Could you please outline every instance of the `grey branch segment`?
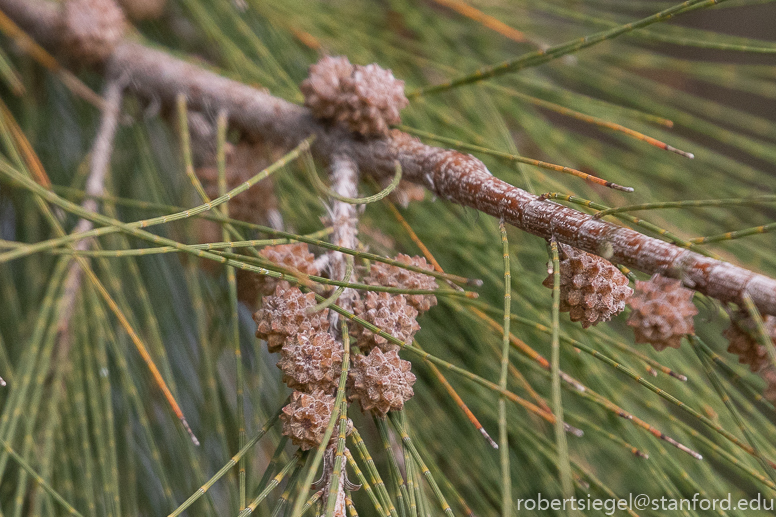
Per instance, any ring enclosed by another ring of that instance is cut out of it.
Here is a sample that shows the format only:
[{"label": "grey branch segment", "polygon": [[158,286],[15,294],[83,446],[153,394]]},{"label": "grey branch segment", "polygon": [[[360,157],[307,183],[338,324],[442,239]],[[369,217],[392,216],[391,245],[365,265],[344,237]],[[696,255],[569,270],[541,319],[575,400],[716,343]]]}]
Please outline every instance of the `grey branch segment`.
[{"label": "grey branch segment", "polygon": [[[577,210],[539,198],[492,176],[482,162],[470,155],[426,145],[406,134],[395,130],[385,139],[357,139],[347,131],[322,125],[311,116],[308,110],[262,91],[223,77],[155,50],[128,40],[116,48],[103,69],[110,78],[125,74],[130,78],[128,90],[150,101],[174,108],[178,93],[185,93],[190,108],[210,113],[225,111],[233,125],[278,145],[290,147],[312,134],[318,135],[312,151],[320,158],[328,162],[334,154],[346,152],[356,160],[359,170],[381,176],[393,177],[395,159],[401,163],[404,178],[423,185],[442,198],[504,219],[509,224],[543,238],[555,237],[559,241],[649,274],[659,273],[682,280],[685,286],[725,302],[741,303],[743,294],[748,293],[761,313],[776,315],[776,280],[718,260],[711,259],[674,245],[590,216]],[[0,8],[33,36],[42,35],[41,43],[50,47],[61,43],[49,29],[57,26],[58,11],[40,0],[0,0]]]}]

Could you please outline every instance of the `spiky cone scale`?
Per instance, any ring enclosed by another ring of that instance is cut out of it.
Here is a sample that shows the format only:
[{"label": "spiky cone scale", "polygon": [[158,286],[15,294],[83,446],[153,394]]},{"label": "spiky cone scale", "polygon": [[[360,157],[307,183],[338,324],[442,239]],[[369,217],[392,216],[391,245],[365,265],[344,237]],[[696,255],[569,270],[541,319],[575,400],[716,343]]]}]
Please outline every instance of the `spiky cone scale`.
[{"label": "spiky cone scale", "polygon": [[305,104],[318,119],[347,126],[350,130],[365,136],[382,136],[388,133],[390,125],[400,123],[399,111],[409,104],[404,92],[404,82],[395,78],[390,70],[384,69],[375,64],[365,66],[353,65],[344,57],[325,56],[317,63],[311,66],[309,76],[301,83],[300,88],[305,97]]},{"label": "spiky cone scale", "polygon": [[268,349],[272,353],[280,351],[287,340],[302,332],[318,332],[325,331],[328,327],[328,308],[308,315],[307,310],[315,306],[315,295],[311,293],[303,293],[300,289],[285,282],[281,282],[276,286],[274,294],[263,298],[261,308],[252,316],[257,325],[256,336],[267,341]]},{"label": "spiky cone scale", "polygon": [[348,376],[349,397],[351,401],[358,400],[364,412],[371,411],[377,415],[383,417],[391,410],[401,410],[405,402],[411,398],[414,394],[412,387],[416,379],[415,375],[411,373],[411,362],[400,359],[396,350],[391,350],[384,353],[379,348],[375,348],[367,355],[356,355],[353,360],[353,364]]},{"label": "spiky cone scale", "polygon": [[281,358],[277,365],[283,373],[283,381],[290,388],[305,392],[323,391],[325,393],[333,393],[336,389],[342,369],[343,351],[342,345],[334,340],[332,336],[326,332],[309,333],[309,331],[296,334],[293,338],[288,338],[281,351]]},{"label": "spiky cone scale", "polygon": [[282,424],[282,434],[289,437],[293,443],[305,451],[318,446],[322,441],[333,410],[335,399],[334,395],[328,395],[319,390],[312,393],[305,393],[297,391],[292,392],[290,403],[283,407],[280,416]]},{"label": "spiky cone scale", "polygon": [[[722,333],[729,341],[728,352],[739,355],[739,363],[748,365],[751,372],[758,372],[769,362],[767,350],[756,340],[757,330],[753,320],[745,313],[736,313],[731,318],[731,325]],[[776,341],[776,316],[766,316],[763,321],[766,332],[772,341]]]},{"label": "spiky cone scale", "polygon": [[122,9],[112,0],[66,0],[61,6],[60,28],[65,51],[78,65],[91,65],[104,62],[123,39],[127,24]]},{"label": "spiky cone scale", "polygon": [[[369,274],[363,281],[370,285],[377,285],[407,289],[435,290],[437,286],[434,277],[411,271],[385,263],[373,262]],[[408,303],[421,314],[437,304],[435,295],[427,295],[417,294],[415,295],[403,295]],[[399,262],[424,269],[433,270],[433,266],[427,263],[425,258],[417,256],[411,257],[405,254],[399,254],[394,258]]]},{"label": "spiky cone scale", "polygon": [[[624,310],[626,299],[630,297],[633,291],[628,285],[628,279],[618,269],[605,259],[568,246],[560,245],[564,255],[560,263],[560,312],[569,312],[571,321],[581,322],[583,329],[609,320]],[[543,282],[544,287],[553,288],[553,275],[551,273]]]},{"label": "spiky cone scale", "polygon": [[694,326],[693,317],[699,312],[692,302],[693,292],[681,286],[681,281],[664,277],[656,274],[648,281],[637,281],[635,287],[634,294],[628,299],[627,304],[632,310],[627,322],[634,330],[636,343],[649,343],[658,351],[663,351],[666,347],[679,348],[682,337],[689,334],[694,334]]},{"label": "spiky cone scale", "polygon": [[[418,313],[407,301],[404,295],[393,295],[383,292],[367,292],[363,300],[359,300],[355,305],[354,310],[355,315],[376,326],[387,333],[403,342],[408,342],[420,328],[416,320]],[[378,346],[385,352],[392,350],[399,350],[399,346],[390,342],[385,338],[358,325],[353,328],[354,334],[358,336],[357,345],[362,351],[368,351]]]}]

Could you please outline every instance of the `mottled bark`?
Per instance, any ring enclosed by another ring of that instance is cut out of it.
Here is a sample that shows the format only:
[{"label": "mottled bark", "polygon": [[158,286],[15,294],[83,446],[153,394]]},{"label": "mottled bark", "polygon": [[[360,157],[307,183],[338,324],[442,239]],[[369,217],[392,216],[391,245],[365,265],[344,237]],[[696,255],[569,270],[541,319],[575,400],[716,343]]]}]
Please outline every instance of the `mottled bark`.
[{"label": "mottled bark", "polygon": [[[404,133],[395,130],[386,138],[369,140],[356,138],[345,130],[328,127],[316,121],[306,109],[273,96],[268,93],[222,77],[158,51],[127,41],[117,47],[107,61],[106,72],[110,77],[126,73],[131,79],[128,89],[141,97],[174,108],[177,93],[184,93],[191,108],[205,112],[225,111],[233,125],[275,144],[291,146],[310,134],[318,135],[312,152],[328,163],[333,155],[347,148],[361,172],[384,176],[393,176],[395,159],[402,164],[404,178],[423,185],[442,198],[503,218],[512,225],[543,238],[554,236],[561,242],[607,258],[614,262],[650,274],[659,273],[682,280],[685,286],[723,301],[740,303],[745,292],[749,294],[760,311],[766,314],[776,315],[776,280],[721,261],[712,259],[549,201],[543,200],[492,176],[483,163],[470,155],[426,145]],[[57,11],[44,5],[41,0],[0,0],[0,8],[49,48],[61,45],[52,27],[57,27]]]}]

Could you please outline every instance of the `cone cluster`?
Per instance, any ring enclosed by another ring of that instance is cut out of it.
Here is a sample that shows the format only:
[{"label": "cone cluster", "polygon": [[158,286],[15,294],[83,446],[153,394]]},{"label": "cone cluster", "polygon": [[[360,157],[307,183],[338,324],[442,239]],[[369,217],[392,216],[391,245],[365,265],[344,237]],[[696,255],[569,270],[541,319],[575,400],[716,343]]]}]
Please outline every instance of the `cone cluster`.
[{"label": "cone cluster", "polygon": [[404,82],[395,78],[390,70],[383,69],[375,64],[364,66],[352,65],[346,57],[337,57],[325,56],[317,63],[311,66],[309,76],[299,85],[305,97],[305,104],[316,118],[332,123],[341,123],[353,131],[366,136],[382,136],[388,133],[390,125],[400,123],[400,110],[407,106],[408,101],[404,93]]},{"label": "cone cluster", "polygon": [[[272,281],[273,292],[263,296],[260,309],[254,314],[258,337],[267,341],[269,351],[281,353],[277,365],[282,372],[282,379],[294,391],[290,402],[282,411],[283,433],[304,450],[317,446],[322,438],[333,409],[334,398],[342,370],[343,345],[329,333],[328,309],[312,312],[315,305],[315,294],[306,293],[284,281]],[[348,401],[359,401],[362,409],[384,417],[388,411],[402,409],[405,402],[413,396],[413,385],[416,378],[411,372],[411,363],[400,358],[397,345],[390,343],[388,339],[354,324],[351,329],[361,354],[353,354],[347,384]],[[416,295],[408,296],[369,291],[355,302],[354,311],[356,315],[403,342],[410,341],[420,327],[416,321],[420,309],[425,310],[437,304],[434,295]],[[433,277],[383,264],[374,264],[363,281],[371,285],[385,285],[393,287],[431,290],[437,287]],[[263,257],[279,265],[308,274],[316,273],[314,259],[305,243],[267,247],[260,252]],[[395,260],[424,269],[431,269],[424,259],[401,255]]]},{"label": "cone cluster", "polygon": [[634,293],[627,303],[632,310],[628,320],[627,324],[633,327],[636,343],[650,343],[657,351],[661,351],[667,347],[679,348],[682,337],[689,334],[694,334],[693,316],[699,313],[692,301],[693,292],[683,287],[680,280],[670,279],[657,274],[648,281],[637,281]]},{"label": "cone cluster", "polygon": [[[569,312],[571,321],[580,321],[584,329],[598,323],[607,321],[624,310],[626,300],[634,292],[628,285],[628,279],[614,265],[602,258],[566,245],[560,245],[563,256],[560,261],[560,312]],[[553,288],[553,275],[551,274],[544,280],[543,286]]]}]

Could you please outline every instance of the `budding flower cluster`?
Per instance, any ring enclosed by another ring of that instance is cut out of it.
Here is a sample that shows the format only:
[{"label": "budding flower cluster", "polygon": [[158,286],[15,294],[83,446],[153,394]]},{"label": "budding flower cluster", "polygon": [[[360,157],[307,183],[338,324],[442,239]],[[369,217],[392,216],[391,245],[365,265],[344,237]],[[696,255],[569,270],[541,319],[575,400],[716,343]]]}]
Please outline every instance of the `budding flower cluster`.
[{"label": "budding flower cluster", "polygon": [[[314,293],[306,293],[284,281],[264,281],[274,286],[274,292],[263,297],[261,307],[254,315],[257,326],[256,336],[266,340],[270,352],[281,352],[277,365],[283,373],[283,381],[294,390],[291,401],[282,411],[283,433],[304,450],[319,445],[332,412],[334,397],[341,373],[344,354],[342,344],[329,333],[328,309],[312,312],[315,302]],[[417,378],[410,372],[412,364],[399,358],[397,346],[378,334],[354,325],[352,330],[357,339],[357,344],[364,354],[355,354],[350,366],[347,387],[349,401],[359,400],[362,410],[385,416],[390,410],[400,410],[413,393],[412,386]],[[355,305],[354,311],[357,316],[403,342],[408,342],[420,328],[416,321],[420,309],[426,310],[437,303],[434,295],[393,295],[388,293],[368,291]],[[387,285],[393,287],[430,290],[437,287],[433,277],[382,264],[375,264],[364,281],[371,285]],[[304,273],[314,273],[314,258],[305,244],[266,247],[260,252],[263,257],[277,264]],[[423,259],[401,255],[397,261],[425,269],[431,268]]]}]

